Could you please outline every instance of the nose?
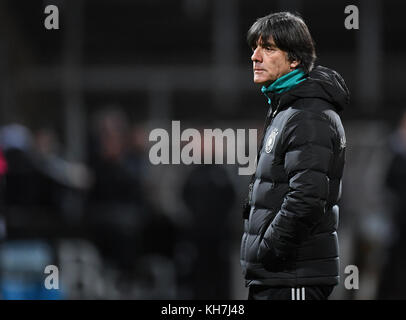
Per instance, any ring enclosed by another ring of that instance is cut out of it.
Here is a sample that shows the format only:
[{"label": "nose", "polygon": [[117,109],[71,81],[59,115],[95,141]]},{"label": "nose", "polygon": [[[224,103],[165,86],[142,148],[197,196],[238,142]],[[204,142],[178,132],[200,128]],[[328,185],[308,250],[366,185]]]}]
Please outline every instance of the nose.
[{"label": "nose", "polygon": [[251,60],[254,62],[262,62],[262,57],[260,51],[260,47],[256,47],[251,57]]}]

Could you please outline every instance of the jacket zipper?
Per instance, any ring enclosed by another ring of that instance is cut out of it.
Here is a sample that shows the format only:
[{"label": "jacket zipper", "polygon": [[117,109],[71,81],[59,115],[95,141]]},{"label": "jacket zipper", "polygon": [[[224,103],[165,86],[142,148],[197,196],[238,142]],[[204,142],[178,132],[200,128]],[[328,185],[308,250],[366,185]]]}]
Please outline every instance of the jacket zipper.
[{"label": "jacket zipper", "polygon": [[[247,229],[247,234],[245,235],[244,244],[244,259],[246,263],[248,262],[247,255],[247,251],[246,244],[248,237],[248,235],[250,230],[251,218],[250,220],[251,208],[251,203],[253,187],[254,182],[249,183],[249,195],[248,199],[249,199],[250,208],[247,221],[248,224]],[[261,146],[258,152],[257,157],[257,165],[259,160],[259,156],[263,147],[263,142],[265,139],[265,134],[268,127],[272,124],[274,117],[275,117],[280,105],[280,101],[278,101],[278,103],[273,112],[271,110],[271,114],[270,119],[268,125],[263,129],[265,130],[263,138],[261,142]]]}]

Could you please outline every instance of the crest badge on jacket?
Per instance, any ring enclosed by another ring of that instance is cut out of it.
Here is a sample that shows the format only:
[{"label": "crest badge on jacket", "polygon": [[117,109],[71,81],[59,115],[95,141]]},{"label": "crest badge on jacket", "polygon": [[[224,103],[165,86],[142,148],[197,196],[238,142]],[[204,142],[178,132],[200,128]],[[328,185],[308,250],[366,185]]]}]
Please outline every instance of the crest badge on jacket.
[{"label": "crest badge on jacket", "polygon": [[274,128],[271,132],[266,142],[265,147],[265,151],[266,153],[270,153],[274,145],[276,137],[278,133],[278,129],[276,128]]}]

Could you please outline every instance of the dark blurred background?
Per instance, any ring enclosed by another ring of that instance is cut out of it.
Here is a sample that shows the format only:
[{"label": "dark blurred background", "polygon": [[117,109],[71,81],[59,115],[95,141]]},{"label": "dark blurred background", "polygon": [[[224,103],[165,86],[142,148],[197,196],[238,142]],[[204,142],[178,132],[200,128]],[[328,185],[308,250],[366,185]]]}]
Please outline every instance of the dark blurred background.
[{"label": "dark blurred background", "polygon": [[[406,70],[404,12],[401,2],[377,0],[346,1],[262,0],[73,0],[0,0],[0,297],[4,299],[245,299],[247,294],[239,263],[239,248],[242,231],[241,205],[247,192],[248,176],[238,175],[237,165],[152,165],[149,160],[149,133],[156,128],[171,129],[171,120],[181,120],[181,129],[228,128],[261,128],[267,111],[266,99],[252,82],[250,51],[245,40],[247,30],[257,18],[272,12],[288,10],[299,13],[307,23],[316,43],[319,64],[335,69],[344,77],[352,94],[352,106],[341,115],[347,135],[347,161],[344,179],[339,232],[342,279],[330,299],[405,299],[406,263],[406,130],[404,74]],[[44,289],[44,267],[52,264],[59,268],[59,290]],[[359,30],[347,30],[344,25],[346,5],[357,5],[360,18]],[[46,30],[44,8],[51,4],[59,8],[59,30]],[[356,265],[359,270],[359,290],[349,290],[344,287],[346,265]]]}]

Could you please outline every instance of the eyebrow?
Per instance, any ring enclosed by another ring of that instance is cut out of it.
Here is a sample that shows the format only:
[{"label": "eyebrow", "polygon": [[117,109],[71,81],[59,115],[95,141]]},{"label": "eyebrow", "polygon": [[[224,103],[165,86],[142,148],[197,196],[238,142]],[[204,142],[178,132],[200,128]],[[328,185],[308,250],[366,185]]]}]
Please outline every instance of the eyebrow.
[{"label": "eyebrow", "polygon": [[259,44],[261,47],[266,47],[277,48],[276,45],[269,42],[263,42]]},{"label": "eyebrow", "polygon": [[267,41],[265,42],[257,40],[256,44],[253,46],[254,48],[259,45],[260,46],[264,48],[265,47],[277,48],[277,46],[276,45],[271,43]]}]

